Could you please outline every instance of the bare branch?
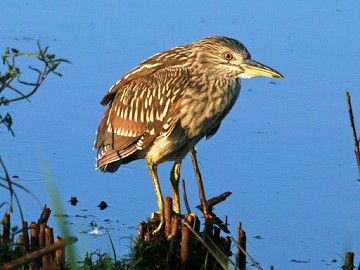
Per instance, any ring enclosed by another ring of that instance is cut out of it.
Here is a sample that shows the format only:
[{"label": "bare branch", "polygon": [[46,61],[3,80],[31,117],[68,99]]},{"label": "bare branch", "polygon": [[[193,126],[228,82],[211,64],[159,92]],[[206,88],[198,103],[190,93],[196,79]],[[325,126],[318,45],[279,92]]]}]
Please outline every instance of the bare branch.
[{"label": "bare branch", "polygon": [[346,91],[346,95],[348,108],[350,120],[350,123],[352,131],[354,143],[354,150],[356,158],[359,174],[360,176],[360,155],[359,144],[359,140],[357,136],[354,119],[351,102],[351,98],[349,93],[350,92]]}]

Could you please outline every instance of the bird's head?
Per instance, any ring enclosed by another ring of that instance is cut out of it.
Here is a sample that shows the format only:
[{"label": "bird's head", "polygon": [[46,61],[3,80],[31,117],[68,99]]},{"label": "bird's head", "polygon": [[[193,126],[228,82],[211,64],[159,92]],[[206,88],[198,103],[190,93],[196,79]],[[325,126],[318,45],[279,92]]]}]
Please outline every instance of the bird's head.
[{"label": "bird's head", "polygon": [[269,67],[251,59],[250,53],[242,43],[234,39],[220,36],[214,36],[212,37],[204,38],[188,45],[194,54],[196,66],[196,69],[200,71],[209,72],[216,76],[236,78],[251,78],[261,76],[282,79],[283,77],[279,72]]}]

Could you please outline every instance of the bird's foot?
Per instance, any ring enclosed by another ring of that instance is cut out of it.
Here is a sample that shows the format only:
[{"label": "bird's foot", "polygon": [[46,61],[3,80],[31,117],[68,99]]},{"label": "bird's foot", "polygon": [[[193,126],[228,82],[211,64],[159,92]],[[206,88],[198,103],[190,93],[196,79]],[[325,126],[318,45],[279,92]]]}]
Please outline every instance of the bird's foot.
[{"label": "bird's foot", "polygon": [[189,213],[186,213],[182,214],[184,213],[179,213],[173,212],[173,216],[174,215],[180,218],[180,219],[184,219],[185,217],[189,215],[190,216],[191,216],[195,219],[197,218],[197,214],[193,212]]},{"label": "bird's foot", "polygon": [[157,229],[153,230],[152,234],[154,235],[156,234],[163,228],[164,224],[164,216],[163,212],[159,212],[161,211],[153,213],[151,215],[151,220],[160,220],[159,225],[155,228]]},{"label": "bird's foot", "polygon": [[197,218],[197,214],[192,212],[192,213],[187,214],[191,216],[195,219]]}]

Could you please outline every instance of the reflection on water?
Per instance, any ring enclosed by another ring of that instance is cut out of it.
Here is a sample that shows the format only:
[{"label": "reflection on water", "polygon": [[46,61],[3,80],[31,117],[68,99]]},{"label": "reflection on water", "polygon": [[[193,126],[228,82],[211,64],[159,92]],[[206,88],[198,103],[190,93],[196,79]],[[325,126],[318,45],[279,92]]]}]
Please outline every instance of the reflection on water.
[{"label": "reflection on water", "polygon": [[[98,103],[109,87],[127,71],[154,53],[210,35],[219,34],[233,37],[242,41],[256,59],[269,65],[280,71],[286,79],[276,83],[264,78],[242,80],[242,91],[239,100],[212,140],[200,142],[196,148],[208,198],[232,190],[232,195],[214,211],[222,218],[228,214],[231,232],[235,233],[237,221],[241,221],[248,234],[248,250],[267,270],[271,264],[280,269],[339,269],[342,259],[339,255],[351,249],[359,258],[360,250],[360,227],[358,221],[360,202],[358,178],[353,152],[353,145],[346,107],[345,90],[350,90],[356,120],[360,121],[359,68],[360,59],[358,34],[360,5],[358,1],[315,1],[311,8],[302,2],[280,1],[223,4],[212,2],[204,6],[199,2],[182,2],[176,7],[165,1],[157,3],[94,3],[90,6],[84,1],[45,3],[18,0],[2,8],[3,17],[0,34],[0,48],[13,47],[29,51],[36,49],[36,42],[38,38],[59,56],[69,59],[73,64],[60,67],[63,78],[50,77],[30,103],[24,102],[0,110],[9,110],[14,116],[16,139],[2,131],[0,144],[1,154],[13,176],[52,208],[39,167],[40,160],[46,158],[64,203],[65,213],[57,213],[54,208],[50,221],[55,225],[59,215],[67,214],[66,222],[79,238],[77,247],[80,254],[100,248],[111,253],[111,246],[106,231],[110,234],[118,250],[118,257],[129,250],[129,235],[137,233],[136,226],[157,208],[149,173],[143,160],[122,167],[116,175],[102,174],[94,169],[95,160],[92,148],[96,128],[104,109]],[[186,180],[187,191],[191,207],[198,204],[197,189],[190,160],[187,156],[182,167],[182,177]],[[20,191],[26,218],[29,222],[37,219],[41,211],[31,197]],[[171,164],[165,163],[158,167],[164,195],[171,195],[168,178]],[[102,211],[97,206],[102,199],[111,206]],[[67,200],[76,196],[80,202],[74,207]],[[0,189],[1,202],[7,199],[7,192]],[[104,234],[88,235],[96,229]],[[18,15],[13,19],[14,9]]]}]

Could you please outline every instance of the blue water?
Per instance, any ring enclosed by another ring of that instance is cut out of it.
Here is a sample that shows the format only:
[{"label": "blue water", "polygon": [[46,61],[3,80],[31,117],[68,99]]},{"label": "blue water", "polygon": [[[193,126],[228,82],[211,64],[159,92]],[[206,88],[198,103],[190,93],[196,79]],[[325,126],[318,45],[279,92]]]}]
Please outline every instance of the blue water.
[{"label": "blue water", "polygon": [[[285,80],[259,78],[242,81],[242,91],[239,100],[212,140],[200,142],[196,148],[208,198],[231,190],[233,195],[215,209],[220,217],[228,216],[231,231],[235,236],[237,222],[241,221],[248,236],[248,251],[267,270],[272,264],[277,269],[339,269],[345,252],[354,250],[356,262],[360,257],[360,190],[344,90],[350,91],[357,121],[360,129],[360,78],[358,74],[360,67],[360,1],[325,0],[308,3],[301,1],[183,1],[173,5],[169,1],[121,3],[117,1],[15,1],[1,6],[0,48],[14,47],[24,51],[35,51],[38,39],[58,56],[70,60],[73,64],[58,67],[63,77],[50,76],[30,103],[23,101],[6,108],[1,108],[1,112],[9,110],[14,118],[15,139],[1,129],[0,153],[7,165],[10,174],[19,176],[17,181],[33,191],[43,202],[54,208],[48,194],[42,168],[46,167],[50,170],[64,204],[72,232],[80,238],[76,246],[80,257],[90,250],[111,251],[110,243],[106,234],[96,237],[86,234],[91,229],[90,222],[95,221],[103,232],[108,227],[119,256],[129,251],[129,235],[137,233],[136,226],[157,208],[150,177],[144,162],[139,161],[123,166],[115,175],[103,174],[94,170],[95,154],[92,149],[95,132],[104,109],[99,102],[110,86],[131,68],[154,53],[210,35],[225,35],[241,40],[251,53],[253,58],[276,69],[285,76]],[[186,181],[190,205],[198,205],[197,190],[190,160],[187,156],[182,167],[182,176]],[[20,190],[26,219],[31,222],[39,217],[40,209],[32,198]],[[158,167],[164,194],[170,195],[168,176],[172,164],[166,163]],[[76,195],[81,203],[72,208],[66,201]],[[111,206],[102,212],[96,206],[102,199]],[[9,194],[0,188],[0,202],[7,200]],[[52,216],[49,222],[55,224],[58,217]]]}]

